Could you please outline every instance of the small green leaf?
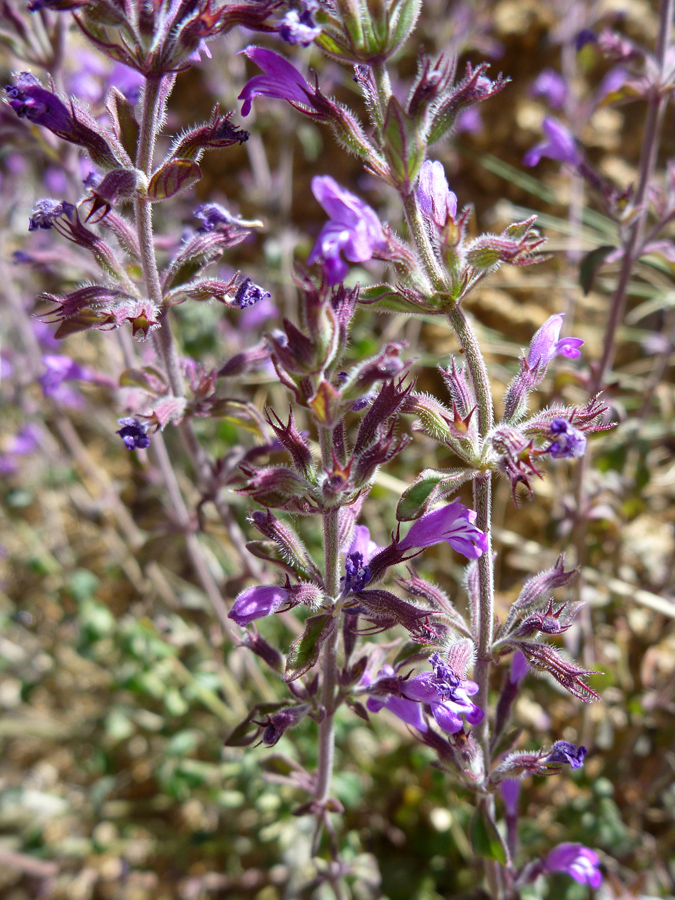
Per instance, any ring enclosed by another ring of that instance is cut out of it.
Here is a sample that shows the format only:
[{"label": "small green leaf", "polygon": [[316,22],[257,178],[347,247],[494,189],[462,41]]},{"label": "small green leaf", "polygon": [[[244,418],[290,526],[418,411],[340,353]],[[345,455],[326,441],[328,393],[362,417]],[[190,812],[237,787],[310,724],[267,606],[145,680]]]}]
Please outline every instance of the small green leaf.
[{"label": "small green leaf", "polygon": [[286,665],[284,679],[287,683],[295,680],[303,675],[313,667],[318,659],[322,644],[332,633],[336,626],[336,620],[331,614],[319,614],[306,620],[304,633],[292,643]]},{"label": "small green leaf", "polygon": [[421,473],[413,484],[404,491],[398,504],[396,514],[398,521],[408,521],[418,518],[423,514],[437,501],[448,494],[453,493],[466,481],[473,477],[470,469],[437,470],[431,469],[426,469]]},{"label": "small green leaf", "polygon": [[585,296],[589,293],[592,288],[595,278],[596,272],[600,267],[608,255],[617,248],[607,245],[603,245],[588,253],[582,260],[579,267],[579,282]]},{"label": "small green leaf", "polygon": [[152,202],[164,200],[186,189],[202,178],[201,168],[193,161],[185,159],[171,159],[153,173],[148,186],[148,199]]},{"label": "small green leaf", "polygon": [[493,820],[487,813],[484,807],[481,803],[473,815],[470,825],[470,837],[473,848],[476,854],[482,857],[497,861],[502,865],[506,865],[507,859],[507,853],[506,848]]}]

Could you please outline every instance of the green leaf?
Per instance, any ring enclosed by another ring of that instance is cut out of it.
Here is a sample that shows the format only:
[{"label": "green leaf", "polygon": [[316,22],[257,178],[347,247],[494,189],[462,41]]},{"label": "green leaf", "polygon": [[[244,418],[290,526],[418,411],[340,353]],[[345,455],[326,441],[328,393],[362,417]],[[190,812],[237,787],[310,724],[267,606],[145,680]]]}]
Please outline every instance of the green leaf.
[{"label": "green leaf", "polygon": [[493,820],[487,813],[483,804],[480,804],[473,815],[470,825],[470,837],[473,848],[476,854],[482,857],[497,861],[502,865],[506,865],[507,859],[507,853],[506,848]]},{"label": "green leaf", "polygon": [[597,270],[602,264],[608,255],[617,248],[610,245],[604,245],[589,252],[582,260],[579,267],[579,282],[584,294],[587,295],[592,288]]},{"label": "green leaf", "polygon": [[201,168],[193,161],[185,159],[171,159],[153,173],[148,186],[148,199],[152,202],[164,200],[186,189],[202,178]]},{"label": "green leaf", "polygon": [[304,633],[292,643],[287,661],[284,680],[288,683],[293,681],[302,676],[314,666],[318,659],[322,644],[332,633],[335,629],[337,620],[330,614],[319,614],[306,620]]},{"label": "green leaf", "polygon": [[463,483],[472,477],[472,471],[468,469],[441,470],[425,469],[411,486],[406,489],[402,495],[397,507],[396,516],[398,521],[408,521],[416,519],[422,515],[438,500],[450,493],[454,493]]}]

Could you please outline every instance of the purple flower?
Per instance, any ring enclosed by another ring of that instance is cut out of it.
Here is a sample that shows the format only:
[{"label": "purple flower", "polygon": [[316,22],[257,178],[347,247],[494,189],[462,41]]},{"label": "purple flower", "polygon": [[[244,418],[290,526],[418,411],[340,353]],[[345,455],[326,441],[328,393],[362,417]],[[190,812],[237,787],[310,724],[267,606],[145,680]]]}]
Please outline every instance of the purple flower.
[{"label": "purple flower", "polygon": [[516,817],[518,813],[518,803],[521,786],[520,780],[516,778],[507,778],[500,783],[500,787],[505,807],[508,815],[512,817]]},{"label": "purple flower", "polygon": [[431,546],[445,540],[454,549],[471,559],[479,558],[488,548],[487,536],[475,526],[476,513],[459,502],[453,502],[420,518],[413,524],[405,538],[398,545],[398,550],[406,550]]},{"label": "purple flower", "polygon": [[598,888],[602,882],[602,875],[598,867],[599,863],[598,855],[592,850],[579,843],[562,843],[550,851],[544,862],[544,870],[550,872],[558,872],[567,874],[579,883],[587,885],[593,888]]},{"label": "purple flower", "polygon": [[139,449],[145,449],[150,445],[150,441],[145,424],[135,418],[128,417],[117,421],[123,427],[115,433],[120,435],[124,443],[128,450]]},{"label": "purple flower", "polygon": [[541,71],[533,83],[530,90],[531,96],[544,98],[549,105],[556,109],[560,109],[564,106],[567,96],[568,90],[566,82],[563,78],[556,70],[547,67]]},{"label": "purple flower", "polygon": [[37,201],[34,207],[29,220],[29,233],[41,229],[48,230],[54,226],[55,222],[63,216],[65,216],[73,222],[75,217],[75,206],[67,201],[60,201],[50,198],[45,198]]},{"label": "purple flower", "polygon": [[238,287],[235,294],[234,305],[241,309],[250,307],[263,300],[267,300],[271,298],[271,293],[265,290],[254,282],[250,278],[246,278]]},{"label": "purple flower", "polygon": [[44,355],[41,360],[46,367],[46,372],[38,379],[45,397],[53,397],[58,394],[59,389],[64,381],[79,380],[90,381],[94,380],[94,375],[66,355]]},{"label": "purple flower", "polygon": [[629,78],[629,74],[627,70],[620,66],[616,66],[607,73],[603,79],[597,91],[597,102],[599,102],[609,95],[620,90]]},{"label": "purple flower", "polygon": [[570,358],[577,358],[581,355],[579,348],[583,345],[584,341],[578,338],[567,338],[559,339],[564,313],[560,313],[552,315],[535,334],[532,339],[529,350],[527,359],[530,369],[539,366],[545,369],[558,354]]},{"label": "purple flower", "polygon": [[444,228],[448,220],[454,220],[457,212],[457,197],[449,188],[443,165],[438,161],[426,160],[421,167],[416,192],[416,197],[422,212],[426,217],[431,219],[439,228]]},{"label": "purple flower", "polygon": [[570,742],[564,741],[557,741],[546,756],[541,760],[548,765],[562,765],[569,764],[572,769],[577,769],[582,767],[588,750],[583,746],[578,746]]},{"label": "purple flower", "polygon": [[231,225],[237,223],[237,218],[224,207],[217,203],[207,203],[199,206],[194,212],[194,216],[202,221],[203,225],[197,230],[205,232],[209,232],[217,230],[224,225]]},{"label": "purple flower", "polygon": [[[429,660],[434,668],[434,673],[423,673],[408,679],[397,679],[395,672],[390,666],[385,666],[372,684],[375,691],[380,680],[385,691],[384,698],[376,693],[368,699],[367,706],[370,711],[376,713],[384,707],[412,726],[423,732],[429,731],[422,714],[422,705],[428,705],[437,724],[448,733],[453,734],[463,729],[463,715],[470,724],[479,724],[484,716],[483,711],[470,701],[469,697],[478,692],[478,687],[473,681],[463,680],[444,662],[439,653],[433,653]],[[386,694],[387,683],[401,694]]]},{"label": "purple flower", "polygon": [[29,72],[23,72],[16,75],[16,85],[10,85],[5,88],[9,105],[20,118],[25,117],[30,121],[48,128],[58,134],[68,133],[72,132],[73,124],[73,116],[66,106],[54,93],[43,88],[39,80]]},{"label": "purple flower", "polygon": [[455,121],[454,132],[457,135],[461,133],[478,133],[483,129],[484,125],[480,112],[476,107],[468,107],[460,111]]},{"label": "purple flower", "polygon": [[292,593],[289,589],[270,585],[256,585],[246,589],[238,595],[228,616],[242,627],[259,618],[264,617],[275,612],[287,603],[295,604]]},{"label": "purple flower", "polygon": [[330,285],[340,283],[348,273],[348,267],[341,256],[341,252],[351,262],[361,262],[371,259],[376,252],[386,250],[387,242],[376,212],[359,198],[342,187],[330,175],[312,178],[312,192],[329,217],[329,222],[324,226],[308,259],[310,265],[322,259]]},{"label": "purple flower", "polygon": [[566,420],[561,418],[556,418],[551,422],[550,429],[551,435],[557,439],[549,446],[548,450],[553,458],[575,458],[583,456],[585,452],[587,443],[585,435]]},{"label": "purple flower", "polygon": [[528,166],[536,166],[542,157],[547,157],[576,167],[581,161],[581,156],[576,146],[576,142],[570,131],[555,119],[548,117],[543,120],[542,128],[547,139],[532,147],[524,156],[523,163]]},{"label": "purple flower", "polygon": [[28,423],[5,443],[5,452],[0,455],[0,474],[9,475],[18,469],[18,458],[31,455],[39,448],[41,434],[40,429],[34,423]]},{"label": "purple flower", "polygon": [[271,50],[253,46],[245,49],[243,53],[264,71],[264,75],[253,76],[246,84],[237,98],[244,101],[241,112],[242,116],[247,116],[250,112],[253,98],[260,96],[282,99],[305,106],[311,105],[309,101],[314,91],[298,71],[285,58]]},{"label": "purple flower", "polygon": [[345,595],[353,591],[362,591],[370,579],[370,572],[368,564],[372,558],[381,549],[371,540],[368,528],[364,526],[355,526],[354,535],[350,545],[346,552],[345,571],[343,582],[343,591]]},{"label": "purple flower", "polygon": [[512,684],[516,684],[524,679],[530,670],[530,666],[522,652],[518,650],[516,650],[512,658],[509,676],[509,679]]},{"label": "purple flower", "polygon": [[283,40],[293,45],[309,46],[321,33],[321,28],[314,23],[313,12],[319,4],[313,3],[303,3],[301,11],[289,10],[282,19],[279,25],[279,33]]}]

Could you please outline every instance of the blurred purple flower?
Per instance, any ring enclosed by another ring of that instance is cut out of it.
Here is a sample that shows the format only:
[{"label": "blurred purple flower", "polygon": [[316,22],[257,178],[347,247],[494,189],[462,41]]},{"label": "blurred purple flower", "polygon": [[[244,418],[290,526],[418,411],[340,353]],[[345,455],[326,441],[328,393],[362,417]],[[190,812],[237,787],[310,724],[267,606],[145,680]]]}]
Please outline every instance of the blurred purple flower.
[{"label": "blurred purple flower", "polygon": [[577,148],[575,139],[569,130],[555,119],[548,117],[543,120],[542,129],[547,139],[528,150],[523,159],[523,163],[528,166],[536,166],[543,156],[575,167],[583,160]]},{"label": "blurred purple flower", "polygon": [[278,309],[272,301],[270,292],[264,292],[268,295],[262,298],[255,306],[243,309],[241,314],[238,319],[238,324],[240,329],[247,332],[250,331],[255,332],[259,331],[264,322],[271,318],[276,317],[279,313]]},{"label": "blurred purple flower", "polygon": [[387,244],[381,224],[374,210],[355,195],[343,188],[330,175],[312,178],[312,192],[329,217],[329,221],[322,229],[308,259],[309,266],[322,259],[329,284],[339,284],[350,270],[342,258],[341,253],[352,262],[363,262],[372,258],[376,252],[386,250]]},{"label": "blurred purple flower", "polygon": [[66,192],[68,184],[65,172],[62,168],[55,166],[48,166],[45,170],[43,178],[46,189],[52,194],[62,194]]},{"label": "blurred purple flower", "polygon": [[572,359],[581,356],[579,348],[585,343],[582,339],[570,337],[559,339],[563,321],[564,313],[559,313],[551,316],[535,334],[532,339],[529,350],[527,360],[531,369],[537,366],[545,368],[558,354]]},{"label": "blurred purple flower", "polygon": [[253,98],[260,96],[282,99],[305,106],[311,105],[309,99],[314,91],[300,73],[281,55],[263,48],[252,46],[242,52],[262,69],[265,74],[252,77],[245,86],[237,98],[244,101],[241,112],[242,116],[247,116],[250,112]]},{"label": "blurred purple flower", "polygon": [[597,93],[597,102],[599,102],[609,95],[620,90],[629,78],[629,74],[627,70],[620,66],[616,66],[607,73],[600,84]]},{"label": "blurred purple flower", "polygon": [[416,192],[416,197],[422,212],[426,217],[431,219],[439,228],[445,228],[448,219],[454,220],[457,212],[457,197],[449,188],[443,165],[440,161],[426,160],[421,167]]},{"label": "blurred purple flower", "polygon": [[518,802],[520,794],[521,784],[520,780],[516,778],[507,778],[500,783],[500,787],[505,807],[508,815],[514,818],[518,813]]},{"label": "blurred purple flower", "polygon": [[95,375],[77,363],[67,355],[43,355],[42,361],[46,368],[46,372],[38,379],[45,397],[55,397],[63,382],[75,380],[90,381],[95,380]]},{"label": "blurred purple flower", "polygon": [[9,475],[16,471],[20,457],[32,455],[39,447],[41,435],[40,429],[34,423],[27,423],[22,429],[6,441],[4,452],[0,454],[0,475]]},{"label": "blurred purple flower", "polygon": [[445,540],[454,549],[471,559],[479,558],[488,548],[487,536],[475,526],[476,513],[459,502],[454,502],[421,517],[415,521],[405,537],[398,545],[399,551],[427,547]]},{"label": "blurred purple flower", "polygon": [[589,29],[583,29],[577,33],[574,42],[574,46],[578,53],[587,43],[597,43],[597,37],[593,31]]},{"label": "blurred purple flower", "polygon": [[550,106],[556,109],[561,109],[564,105],[567,97],[568,91],[567,85],[562,75],[552,68],[547,67],[542,70],[533,83],[530,89],[531,96],[543,98]]},{"label": "blurred purple flower", "polygon": [[[421,732],[429,731],[422,714],[422,704],[428,705],[437,724],[448,733],[453,734],[463,729],[463,715],[470,724],[476,725],[482,721],[485,713],[468,698],[478,692],[478,686],[472,681],[461,679],[442,659],[439,653],[433,653],[429,660],[434,669],[434,673],[423,673],[408,679],[399,679],[395,687],[402,695],[387,694],[383,697],[376,694],[368,698],[367,706],[370,711],[376,713],[384,707]],[[377,676],[385,682],[396,678],[395,670],[386,665]],[[377,689],[377,679],[370,683]]]},{"label": "blurred purple flower", "polygon": [[550,428],[551,436],[557,439],[549,446],[548,450],[553,458],[577,458],[583,456],[586,450],[587,440],[584,434],[563,418],[556,418],[551,423]]},{"label": "blurred purple flower", "polygon": [[598,855],[592,850],[579,843],[562,843],[549,852],[544,862],[544,870],[548,872],[557,872],[567,874],[580,883],[597,889],[602,883],[602,875],[598,867],[599,863]]},{"label": "blurred purple flower", "polygon": [[115,433],[119,434],[128,450],[141,449],[146,449],[150,444],[150,438],[147,432],[146,425],[136,418],[130,417],[121,419],[117,422],[123,427]]},{"label": "blurred purple flower", "polygon": [[455,121],[454,134],[467,133],[474,134],[482,131],[484,124],[482,117],[478,108],[474,106],[461,110]]}]

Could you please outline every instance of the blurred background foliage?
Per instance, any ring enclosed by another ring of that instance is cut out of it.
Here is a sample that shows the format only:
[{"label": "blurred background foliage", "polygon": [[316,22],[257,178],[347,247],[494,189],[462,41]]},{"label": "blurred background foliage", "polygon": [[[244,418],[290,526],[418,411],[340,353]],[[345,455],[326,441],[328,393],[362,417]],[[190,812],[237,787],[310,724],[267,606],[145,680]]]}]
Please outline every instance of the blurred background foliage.
[{"label": "blurred background foliage", "polygon": [[[9,900],[208,900],[271,900],[331,896],[326,886],[312,884],[307,821],[292,814],[302,797],[284,781],[293,762],[311,767],[316,753],[316,726],[308,719],[274,748],[224,748],[224,739],[254,704],[284,697],[286,688],[222,632],[191,570],[180,529],[167,506],[151,457],[128,453],[113,435],[125,396],[104,385],[78,384],[70,406],[41,396],[39,349],[49,339],[30,318],[35,294],[80,284],[87,261],[50,234],[25,235],[34,199],[51,194],[75,202],[81,194],[76,151],[3,112],[0,122],[2,351],[6,374],[0,389],[0,620],[0,896]],[[547,680],[530,679],[516,706],[523,748],[563,739],[585,744],[590,752],[583,771],[525,783],[521,837],[524,858],[536,858],[561,841],[578,841],[597,849],[608,876],[601,896],[623,898],[675,896],[675,681],[673,343],[675,321],[672,265],[641,265],[636,272],[609,397],[618,428],[593,440],[586,561],[581,593],[591,610],[590,629],[569,631],[565,647],[603,672],[591,680],[603,702],[584,707]],[[515,371],[520,350],[552,312],[567,311],[566,332],[585,338],[584,367],[557,367],[540,401],[584,402],[590,362],[599,354],[616,267],[607,266],[586,296],[578,285],[582,254],[616,240],[615,228],[584,190],[547,159],[534,170],[523,169],[522,153],[538,140],[545,107],[528,92],[543,67],[558,66],[570,16],[611,25],[651,47],[657,25],[655,4],[634,1],[542,4],[533,0],[457,3],[428,0],[412,42],[396,64],[402,81],[412,76],[421,50],[457,52],[462,63],[487,59],[513,81],[499,98],[483,105],[478,126],[435,148],[461,204],[474,204],[476,229],[496,231],[525,211],[536,210],[554,255],[536,269],[504,269],[470,299],[499,397]],[[247,326],[237,311],[199,303],[176,310],[184,353],[215,367],[295,310],[292,263],[305,259],[324,218],[308,187],[312,175],[328,173],[369,200],[394,227],[402,227],[395,199],[321,130],[278,101],[262,101],[242,124],[252,133],[247,145],[208,155],[197,191],[160,208],[158,236],[169,247],[194,220],[196,201],[218,201],[263,225],[251,239],[226,253],[219,272],[239,269],[272,291],[274,307],[265,325]],[[344,708],[339,716],[335,793],[347,809],[340,827],[353,897],[397,900],[475,897],[479,871],[467,837],[471,799],[430,765],[431,755],[385,712],[367,724]],[[507,483],[498,485],[495,507],[498,607],[502,618],[526,576],[544,568],[570,545],[574,513],[573,467],[562,463],[535,485],[536,500],[514,510]],[[246,79],[245,34],[210,44],[213,56],[178,78],[166,132],[208,117],[214,103],[237,111],[236,96]],[[444,395],[435,367],[459,348],[443,320],[378,316],[362,309],[353,330],[352,357],[365,358],[386,338],[407,338],[420,388]],[[635,179],[645,107],[638,103],[597,109],[580,134],[594,165],[624,186]],[[415,443],[382,474],[364,512],[376,542],[386,542],[398,493],[425,466],[449,463],[430,440],[416,434]],[[201,544],[227,601],[249,582],[224,529],[206,507]],[[70,336],[59,351],[114,379],[123,366],[115,335],[91,333]],[[310,48],[294,55],[301,66],[318,68],[323,89],[360,109],[350,74]],[[420,570],[461,601],[462,568],[444,544],[425,554]],[[205,447],[216,457],[256,440],[228,421],[203,419],[195,423]],[[283,411],[288,403],[275,380],[265,374],[225,385],[229,395]],[[608,67],[590,48],[579,54],[574,87],[582,97],[597,86]],[[533,885],[528,896],[582,900],[588,890],[562,876]],[[68,53],[53,78],[67,89],[90,52],[72,32]],[[299,627],[290,615],[263,621],[259,629],[272,644],[286,650]],[[100,114],[106,67],[90,76],[92,108]],[[16,453],[16,438],[30,422],[38,429],[31,453]],[[199,501],[189,470],[179,469],[180,484],[194,511]],[[660,159],[661,169],[675,150],[670,109]],[[232,494],[232,513],[247,534],[246,503]],[[39,265],[21,265],[11,254],[40,249]],[[5,52],[2,75],[26,67]],[[365,283],[378,277],[374,267],[349,275]],[[170,428],[165,436],[175,459],[183,452]],[[319,537],[301,522],[315,551]],[[146,362],[153,358],[149,342],[140,348]]]}]

